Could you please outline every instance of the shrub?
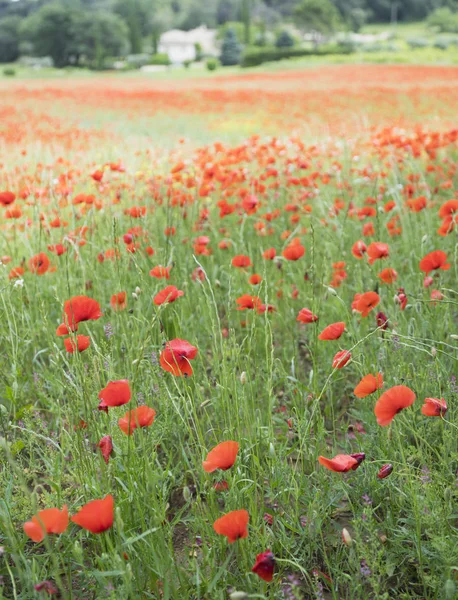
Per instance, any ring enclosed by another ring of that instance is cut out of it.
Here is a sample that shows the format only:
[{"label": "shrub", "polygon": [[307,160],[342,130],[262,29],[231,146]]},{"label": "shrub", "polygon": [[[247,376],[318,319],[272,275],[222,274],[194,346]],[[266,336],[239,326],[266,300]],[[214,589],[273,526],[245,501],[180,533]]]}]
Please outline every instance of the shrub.
[{"label": "shrub", "polygon": [[426,40],[422,38],[412,38],[408,40],[407,41],[408,45],[413,49],[420,48],[425,48],[429,46],[429,42]]},{"label": "shrub", "polygon": [[3,75],[8,77],[15,76],[16,74],[16,70],[12,67],[5,67],[3,70]]},{"label": "shrub", "polygon": [[348,44],[331,44],[315,47],[317,48],[275,48],[251,49],[245,52],[242,58],[241,67],[250,67],[257,66],[266,62],[277,61],[285,59],[319,55],[338,54],[349,54],[353,52],[354,48]]},{"label": "shrub", "polygon": [[295,46],[295,41],[291,34],[288,31],[284,30],[280,32],[278,36],[275,44],[277,48],[290,48],[294,46]]},{"label": "shrub", "polygon": [[189,59],[188,59],[183,62],[183,66],[187,69],[189,69],[193,61]]},{"label": "shrub", "polygon": [[130,68],[140,68],[143,66],[150,64],[150,56],[147,54],[132,54],[127,56],[127,62]]},{"label": "shrub", "polygon": [[149,63],[150,65],[169,66],[171,63],[169,56],[165,53],[156,53],[158,54],[154,54],[149,57]]},{"label": "shrub", "polygon": [[441,33],[458,33],[458,12],[452,12],[448,7],[444,7],[436,10],[429,15],[428,20],[428,25],[432,28]]},{"label": "shrub", "polygon": [[215,58],[209,58],[206,63],[206,67],[209,71],[213,71],[217,69],[220,64],[220,62]]}]

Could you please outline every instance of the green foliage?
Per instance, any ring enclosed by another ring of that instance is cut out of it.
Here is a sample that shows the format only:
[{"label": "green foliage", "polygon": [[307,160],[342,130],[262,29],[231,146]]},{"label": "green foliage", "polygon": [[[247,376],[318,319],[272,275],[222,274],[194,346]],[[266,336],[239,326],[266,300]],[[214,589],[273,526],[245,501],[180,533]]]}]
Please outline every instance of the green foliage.
[{"label": "green foliage", "polygon": [[266,62],[272,62],[286,59],[313,56],[325,56],[329,54],[350,54],[353,50],[352,46],[345,44],[328,44],[322,45],[315,48],[276,48],[268,47],[261,49],[250,49],[244,52],[241,63],[241,67],[252,67],[260,65]]},{"label": "green foliage", "polygon": [[212,58],[207,59],[206,64],[206,66],[207,70],[212,71],[216,70],[220,65],[220,61],[217,59],[212,57]]},{"label": "green foliage", "polygon": [[295,46],[295,41],[292,35],[286,30],[282,30],[279,34],[276,40],[275,44],[277,48],[290,48],[294,46]]},{"label": "green foliage", "polygon": [[236,34],[233,29],[228,29],[226,33],[222,44],[220,60],[223,66],[233,66],[239,64],[241,56],[242,48],[237,38]]},{"label": "green foliage", "polygon": [[431,13],[428,19],[428,25],[432,28],[441,33],[458,33],[458,12],[453,12],[448,8],[440,8]]},{"label": "green foliage", "polygon": [[0,63],[14,62],[19,57],[19,45],[20,41],[19,34],[20,18],[16,16],[8,16],[0,19]]},{"label": "green foliage", "polygon": [[315,31],[324,34],[332,33],[338,28],[341,23],[339,13],[334,4],[329,0],[304,0],[295,8],[295,20],[300,27],[307,31]]},{"label": "green foliage", "polygon": [[3,75],[7,77],[11,77],[16,75],[16,69],[12,67],[7,67],[3,68]]},{"label": "green foliage", "polygon": [[171,63],[168,54],[164,53],[156,53],[149,57],[148,64],[153,65],[158,65],[169,66]]}]

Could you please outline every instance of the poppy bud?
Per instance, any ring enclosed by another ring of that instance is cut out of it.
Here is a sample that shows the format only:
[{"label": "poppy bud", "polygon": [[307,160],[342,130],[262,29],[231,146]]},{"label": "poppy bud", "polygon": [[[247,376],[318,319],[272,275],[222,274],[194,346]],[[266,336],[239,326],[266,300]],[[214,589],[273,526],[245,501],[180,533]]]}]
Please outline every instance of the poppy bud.
[{"label": "poppy bud", "polygon": [[82,563],[83,559],[83,552],[81,546],[78,541],[76,542],[75,542],[72,549],[72,553],[74,558],[77,563]]},{"label": "poppy bud", "polygon": [[450,338],[454,340],[458,340],[458,335],[454,334],[452,334],[451,333]]},{"label": "poppy bud", "polygon": [[336,290],[330,287],[327,287],[327,289],[328,293],[329,293],[334,296],[337,296],[337,294]]},{"label": "poppy bud", "polygon": [[233,600],[243,600],[249,597],[247,593],[242,591],[233,591],[229,596],[230,599]]},{"label": "poppy bud", "polygon": [[437,349],[434,347],[431,348],[431,353],[433,357],[436,357],[437,353]]},{"label": "poppy bud", "polygon": [[382,533],[379,537],[380,540],[383,544],[387,542],[387,536],[383,534]]},{"label": "poppy bud", "polygon": [[448,579],[445,584],[444,588],[445,596],[446,600],[451,600],[455,598],[456,590],[456,586],[455,582],[451,579]]},{"label": "poppy bud", "polygon": [[135,289],[135,292],[138,296],[141,292],[141,288],[137,286]]},{"label": "poppy bud", "polygon": [[132,297],[134,300],[138,300],[138,295],[134,292],[132,292]]},{"label": "poppy bud", "polygon": [[381,468],[378,473],[377,476],[379,479],[383,479],[387,477],[391,474],[393,470],[393,466],[390,464],[386,464],[381,467]]},{"label": "poppy bud", "polygon": [[349,455],[356,460],[357,460],[357,465],[355,465],[352,469],[352,470],[356,470],[356,469],[365,459],[365,453],[356,453]]},{"label": "poppy bud", "polygon": [[342,539],[345,545],[346,545],[349,547],[352,545],[353,541],[351,536],[349,532],[346,528],[343,528],[341,533],[342,535]]},{"label": "poppy bud", "polygon": [[183,491],[183,497],[185,501],[185,502],[189,502],[192,498],[192,494],[188,486],[184,486]]},{"label": "poppy bud", "polygon": [[252,572],[256,573],[260,578],[267,582],[271,582],[273,578],[273,575],[275,567],[275,559],[273,553],[269,550],[264,552],[257,555],[255,564],[252,569]]},{"label": "poppy bud", "polygon": [[245,371],[241,373],[240,377],[240,381],[242,385],[246,384],[247,378],[246,373]]}]

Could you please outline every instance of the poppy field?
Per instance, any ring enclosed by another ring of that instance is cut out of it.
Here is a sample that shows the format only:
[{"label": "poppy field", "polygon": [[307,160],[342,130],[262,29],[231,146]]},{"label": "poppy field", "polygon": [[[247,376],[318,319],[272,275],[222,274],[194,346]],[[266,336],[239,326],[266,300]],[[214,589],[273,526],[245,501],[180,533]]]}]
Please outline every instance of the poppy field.
[{"label": "poppy field", "polygon": [[454,599],[458,593],[458,381],[458,191],[457,67],[347,66],[172,81],[122,77],[0,81],[0,342],[0,597],[7,599],[286,599]]}]

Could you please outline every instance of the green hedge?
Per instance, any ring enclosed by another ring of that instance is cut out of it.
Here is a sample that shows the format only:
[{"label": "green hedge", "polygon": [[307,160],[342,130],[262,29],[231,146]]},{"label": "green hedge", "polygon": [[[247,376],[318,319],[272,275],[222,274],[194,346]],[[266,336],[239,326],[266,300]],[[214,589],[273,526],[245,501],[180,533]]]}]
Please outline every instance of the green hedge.
[{"label": "green hedge", "polygon": [[272,47],[246,50],[242,57],[241,67],[250,67],[257,66],[266,62],[278,61],[285,59],[319,55],[338,54],[349,54],[353,52],[353,47],[347,44],[330,44],[318,46],[315,48],[299,48],[295,47],[289,48],[278,48]]}]

